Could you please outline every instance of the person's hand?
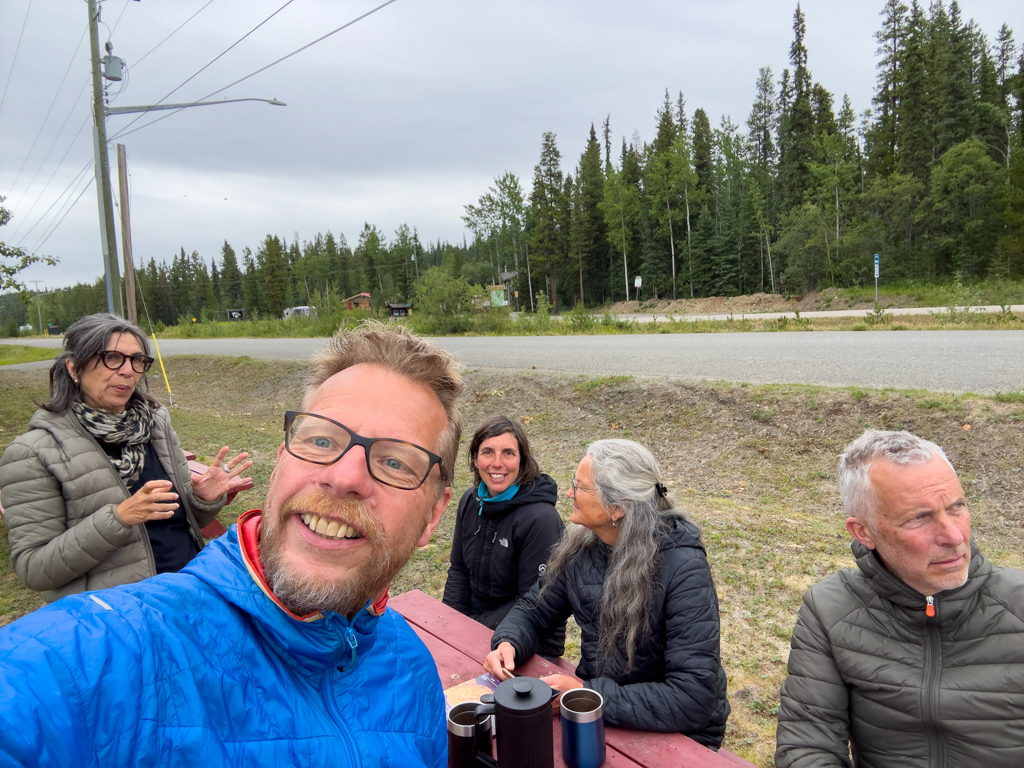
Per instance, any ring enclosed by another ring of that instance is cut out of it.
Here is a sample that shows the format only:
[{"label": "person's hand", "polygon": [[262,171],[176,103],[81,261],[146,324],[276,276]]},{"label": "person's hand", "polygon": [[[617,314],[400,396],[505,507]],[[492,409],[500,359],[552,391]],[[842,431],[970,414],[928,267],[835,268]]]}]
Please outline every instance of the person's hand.
[{"label": "person's hand", "polygon": [[[583,683],[574,677],[560,674],[550,675],[539,679],[546,683],[553,689],[561,693],[570,690],[583,687]],[[560,710],[560,696],[556,696],[552,702],[553,714],[557,715]]]},{"label": "person's hand", "polygon": [[501,642],[497,648],[489,653],[486,658],[484,664],[485,670],[501,681],[511,679],[513,676],[512,672],[515,667],[515,651],[513,646],[507,642]]},{"label": "person's hand", "polygon": [[226,463],[223,462],[229,451],[228,446],[224,446],[220,450],[205,473],[198,477],[192,476],[191,481],[193,490],[197,497],[206,501],[213,501],[240,485],[251,481],[251,478],[239,478],[241,473],[252,466],[253,461],[246,461],[248,453],[241,453]]},{"label": "person's hand", "polygon": [[164,480],[153,480],[146,483],[133,495],[118,505],[116,509],[117,514],[126,525],[133,526],[152,520],[160,520],[170,518],[178,507],[177,501],[178,495],[172,492],[172,482]]}]

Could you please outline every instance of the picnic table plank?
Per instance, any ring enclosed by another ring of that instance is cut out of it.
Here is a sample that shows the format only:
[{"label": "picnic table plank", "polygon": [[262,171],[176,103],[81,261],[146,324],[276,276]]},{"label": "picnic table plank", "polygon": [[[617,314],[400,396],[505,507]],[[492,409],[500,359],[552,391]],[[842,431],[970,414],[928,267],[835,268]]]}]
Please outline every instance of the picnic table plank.
[{"label": "picnic table plank", "polygon": [[[731,768],[736,765],[754,768],[752,764],[724,749],[717,753],[680,734],[644,732],[606,726],[606,741],[609,748],[608,765],[637,765],[643,768]],[[481,674],[483,661],[489,651],[492,631],[419,590],[412,590],[390,598],[389,605],[403,615],[421,638],[428,637],[446,647],[456,649],[463,655],[479,663],[477,674]],[[572,664],[556,666],[536,655],[517,668],[518,673],[538,677],[554,673],[573,674]],[[560,728],[555,720],[556,747],[560,742]],[[560,764],[560,746],[556,750],[556,766]],[[619,755],[613,764],[611,757],[613,751]],[[447,651],[441,650],[442,658]]]}]

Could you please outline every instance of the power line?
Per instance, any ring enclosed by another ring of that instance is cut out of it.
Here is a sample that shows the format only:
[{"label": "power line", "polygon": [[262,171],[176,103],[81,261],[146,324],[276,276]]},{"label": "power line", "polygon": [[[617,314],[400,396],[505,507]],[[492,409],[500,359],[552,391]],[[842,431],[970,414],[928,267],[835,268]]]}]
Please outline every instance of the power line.
[{"label": "power line", "polygon": [[[70,72],[82,43],[88,31],[88,24],[82,32],[83,33],[73,51],[71,59],[60,82],[46,114],[42,122],[34,140],[21,166],[15,179],[10,188],[11,192],[15,188],[28,161],[43,131],[54,106],[62,89],[67,77]],[[35,178],[34,175],[32,181],[27,185],[26,190],[30,188]],[[72,111],[78,98],[77,96],[72,106]],[[45,156],[40,166],[45,162]],[[38,175],[38,168],[35,174]],[[88,84],[88,78],[85,83]]]},{"label": "power line", "polygon": [[[267,65],[203,97],[198,101],[203,101],[236,85],[282,62],[364,19],[396,1],[397,0],[387,0],[381,4],[341,26]],[[130,124],[116,134],[113,138],[128,135],[156,123],[181,111],[176,110],[130,131],[125,130],[132,124]]]},{"label": "power line", "polygon": [[94,162],[90,158],[86,163],[62,192],[57,197],[49,207],[39,218],[18,242],[17,247],[21,247],[21,245],[28,237],[31,233],[45,218],[57,203],[61,200],[71,187],[75,185],[79,180],[82,174],[85,173],[89,166]]},{"label": "power line", "polygon": [[112,36],[119,24],[131,0],[125,0],[125,3],[120,14],[115,22],[114,27],[110,31],[110,36]]},{"label": "power line", "polygon": [[61,217],[40,242],[39,242],[29,251],[34,255],[42,247],[49,238],[57,229],[66,217],[75,206],[95,178],[95,173],[91,178],[87,177],[86,182],[77,196]]},{"label": "power line", "polygon": [[11,66],[3,94],[0,97],[0,112],[3,106],[16,63],[27,22],[28,17],[32,6],[33,0],[29,0],[22,26],[19,36]]},{"label": "power line", "polygon": [[174,30],[136,61],[131,65],[136,68],[140,63],[193,19],[207,7],[215,1],[210,0]]},{"label": "power line", "polygon": [[[155,104],[160,104],[230,51],[296,0],[288,0],[285,3],[227,48],[158,101]],[[126,134],[127,129],[144,117],[146,113],[141,113],[114,135],[111,139],[113,139]],[[177,110],[166,115],[175,114]]]},{"label": "power line", "polygon": [[[69,144],[62,157],[58,162],[46,183],[24,216],[24,220],[28,220],[32,212],[45,193],[59,169],[63,166],[64,162],[91,116],[87,114],[75,135]],[[12,240],[20,232],[23,225],[20,223],[12,235]],[[50,149],[56,144],[57,139],[63,130],[64,124],[55,138],[54,142]],[[70,112],[68,116],[65,120],[65,125],[71,114]],[[49,150],[46,155],[49,156]]]}]

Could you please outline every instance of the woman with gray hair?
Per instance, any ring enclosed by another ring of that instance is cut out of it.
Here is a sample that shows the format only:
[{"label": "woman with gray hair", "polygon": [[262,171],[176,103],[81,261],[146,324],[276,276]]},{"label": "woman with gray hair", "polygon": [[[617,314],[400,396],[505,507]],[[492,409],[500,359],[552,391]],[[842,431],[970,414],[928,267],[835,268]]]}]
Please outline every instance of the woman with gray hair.
[{"label": "woman with gray hair", "polygon": [[720,629],[717,596],[699,531],[672,503],[653,455],[640,444],[625,440],[602,440],[592,443],[574,475],[569,496],[573,501],[572,522],[578,525],[566,533],[548,561],[546,574],[496,629],[484,668],[501,680],[510,678],[516,665],[534,655],[538,638],[573,614],[582,634],[581,660],[575,672],[584,682],[562,674],[543,679],[561,692],[582,685],[602,694],[606,721],[612,725],[639,730],[682,733],[715,750],[722,742],[730,709],[726,695],[726,676],[720,662]]},{"label": "woman with gray hair", "polygon": [[145,376],[153,362],[145,335],[137,326],[113,315],[102,313],[83,317],[67,328],[63,350],[50,369],[50,397],[31,418],[28,432],[15,439],[0,458],[0,497],[4,506],[13,568],[21,581],[51,602],[65,595],[139,581],[155,574],[180,570],[204,547],[200,529],[214,519],[231,489],[247,480],[238,476],[252,464],[243,453],[224,463],[229,449],[223,446],[204,475],[192,478],[166,409],[148,393]]}]

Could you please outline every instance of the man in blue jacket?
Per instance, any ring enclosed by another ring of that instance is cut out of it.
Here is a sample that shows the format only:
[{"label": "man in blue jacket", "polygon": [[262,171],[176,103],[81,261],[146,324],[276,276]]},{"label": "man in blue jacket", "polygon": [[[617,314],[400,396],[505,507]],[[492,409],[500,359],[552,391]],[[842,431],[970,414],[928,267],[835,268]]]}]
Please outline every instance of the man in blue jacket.
[{"label": "man in blue jacket", "polygon": [[255,765],[420,766],[439,768],[447,763],[443,694],[430,654],[400,616],[386,607],[388,584],[417,547],[427,544],[448,501],[462,422],[455,403],[463,387],[452,357],[403,330],[371,324],[338,336],[316,358],[300,411],[286,413],[285,433],[262,510],[251,510],[180,573],[162,575],[137,584],[68,597],[25,617],[0,632],[0,766],[251,766]]}]

